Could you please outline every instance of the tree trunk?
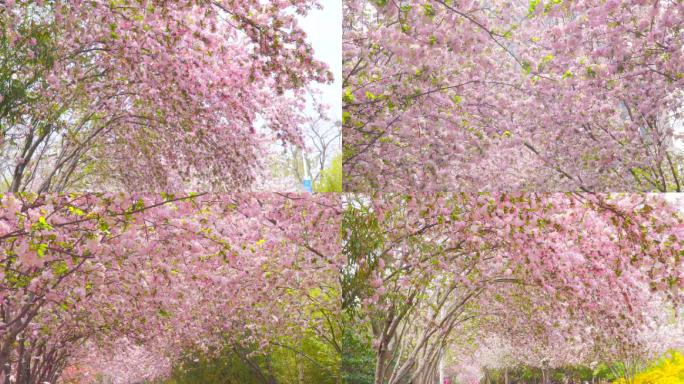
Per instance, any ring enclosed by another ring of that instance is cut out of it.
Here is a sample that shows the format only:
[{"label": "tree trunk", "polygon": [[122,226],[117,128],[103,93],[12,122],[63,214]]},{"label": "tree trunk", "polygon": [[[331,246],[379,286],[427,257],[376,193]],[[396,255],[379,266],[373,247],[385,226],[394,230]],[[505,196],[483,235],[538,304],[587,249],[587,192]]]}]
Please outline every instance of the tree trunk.
[{"label": "tree trunk", "polygon": [[439,384],[444,384],[445,382],[445,378],[444,355],[444,351],[440,351],[439,370]]},{"label": "tree trunk", "polygon": [[296,358],[298,373],[298,383],[300,384],[304,384],[304,368],[302,364],[301,359],[297,358]]},{"label": "tree trunk", "polygon": [[384,345],[383,347],[384,342],[382,342],[378,350],[375,373],[375,384],[383,384],[384,380],[386,366],[385,368],[385,360]]}]

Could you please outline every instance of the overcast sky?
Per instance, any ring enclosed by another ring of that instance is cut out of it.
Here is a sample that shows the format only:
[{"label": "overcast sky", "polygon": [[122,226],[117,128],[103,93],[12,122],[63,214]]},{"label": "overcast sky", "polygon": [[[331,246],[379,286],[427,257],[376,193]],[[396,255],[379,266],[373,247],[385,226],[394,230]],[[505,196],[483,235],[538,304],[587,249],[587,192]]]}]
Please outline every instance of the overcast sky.
[{"label": "overcast sky", "polygon": [[[316,59],[327,64],[334,77],[334,83],[323,85],[318,84],[314,85],[321,91],[322,102],[329,106],[329,118],[334,121],[340,121],[342,114],[341,87],[342,63],[342,0],[320,0],[324,9],[311,11],[305,18],[299,18],[299,23],[307,35],[307,39],[312,45]],[[271,147],[272,153],[277,156],[283,156],[283,148],[281,142],[272,142]],[[341,152],[341,140],[338,139],[337,147],[328,152],[326,157],[329,162],[335,154]],[[292,190],[301,191],[303,187],[292,177]],[[315,115],[314,109],[309,105],[305,113]],[[309,142],[305,133],[305,142],[308,146],[312,146]],[[278,188],[282,188],[283,182],[277,181]],[[265,185],[270,188],[268,180]],[[306,126],[301,129],[307,130]],[[269,131],[264,127],[265,132]]]},{"label": "overcast sky", "polygon": [[331,118],[340,119],[342,114],[341,105],[341,74],[342,70],[341,66],[342,58],[342,0],[320,0],[323,6],[323,10],[316,10],[312,12],[305,18],[301,20],[301,26],[305,30],[314,49],[316,58],[328,64],[335,78],[335,82],[331,85],[319,86],[323,93],[324,102],[330,106]]}]

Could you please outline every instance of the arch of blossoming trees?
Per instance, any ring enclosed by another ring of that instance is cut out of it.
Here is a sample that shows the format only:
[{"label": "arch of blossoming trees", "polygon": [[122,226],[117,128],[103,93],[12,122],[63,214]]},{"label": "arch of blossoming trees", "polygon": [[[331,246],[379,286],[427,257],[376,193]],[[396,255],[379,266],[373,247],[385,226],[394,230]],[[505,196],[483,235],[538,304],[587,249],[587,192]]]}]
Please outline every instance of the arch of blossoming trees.
[{"label": "arch of blossoming trees", "polygon": [[375,383],[437,383],[440,370],[458,377],[465,383],[479,383],[483,369],[511,367],[521,363],[544,368],[575,364],[607,363],[644,361],[673,348],[684,348],[684,324],[679,313],[684,291],[683,235],[680,214],[661,196],[633,195],[622,196],[541,194],[448,195],[398,195],[360,196],[347,199],[343,222],[344,252],[347,262],[342,273],[343,309],[356,319],[359,329],[370,333],[375,359]]},{"label": "arch of blossoming trees", "polygon": [[[3,180],[2,190],[46,192],[73,190],[114,189],[134,191],[202,189],[231,190],[248,188],[258,175],[266,144],[278,139],[300,145],[306,90],[312,83],[332,80],[326,65],[313,59],[313,51],[296,19],[319,5],[316,0],[242,1],[223,0],[163,1],[27,1],[5,0],[0,2],[0,96],[0,174]],[[257,125],[268,126],[263,133],[256,131]]]},{"label": "arch of blossoming trees", "polygon": [[683,185],[681,152],[672,146],[681,128],[682,88],[684,84],[684,7],[680,1],[604,0],[457,1],[443,0],[352,0],[344,2],[344,123],[346,184],[353,190],[410,191],[414,189],[441,191],[519,190],[546,191],[584,190],[597,191],[680,191]]},{"label": "arch of blossoming trees", "polygon": [[45,196],[21,195],[2,197],[0,211],[0,315],[0,383],[55,383],[62,373],[74,374],[104,374],[117,382],[127,383],[166,375],[185,349],[208,351],[227,342],[266,346],[274,335],[296,335],[304,329],[327,329],[326,317],[335,314],[338,306],[336,283],[340,266],[338,237],[340,208],[337,197],[274,194],[166,196],[150,195],[114,195]]},{"label": "arch of blossoming trees", "polygon": [[122,383],[165,377],[189,350],[210,355],[227,343],[265,348],[285,334],[295,338],[313,329],[343,354],[339,327],[351,325],[353,333],[366,330],[372,335],[376,383],[432,383],[441,369],[468,382],[477,381],[483,370],[519,364],[550,367],[571,363],[634,361],[651,358],[669,348],[681,348],[684,331],[679,313],[684,292],[683,223],[677,208],[659,195],[526,194],[362,195],[320,195],[238,194],[160,195],[144,194],[30,195],[2,195],[0,211],[0,341],[1,383],[53,383],[72,378],[89,383],[98,373]]}]

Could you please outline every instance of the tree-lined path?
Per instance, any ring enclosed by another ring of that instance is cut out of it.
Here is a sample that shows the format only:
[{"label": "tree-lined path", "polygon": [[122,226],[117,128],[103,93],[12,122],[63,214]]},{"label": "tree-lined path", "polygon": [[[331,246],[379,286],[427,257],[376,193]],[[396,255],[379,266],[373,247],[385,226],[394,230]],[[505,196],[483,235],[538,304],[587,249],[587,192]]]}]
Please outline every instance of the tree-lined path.
[{"label": "tree-lined path", "polygon": [[311,86],[333,80],[327,65],[314,59],[312,47],[297,21],[320,4],[315,0],[241,1],[226,0],[160,1],[68,1],[8,0],[0,2],[0,190],[13,192],[112,191],[247,190],[264,175],[269,146],[276,142],[302,146],[307,117],[304,109]]},{"label": "tree-lined path", "polygon": [[682,190],[682,90],[684,86],[684,7],[680,1],[612,0],[493,0],[483,1],[461,0],[349,0],[344,2],[343,47],[344,168],[348,191],[410,192],[415,190],[434,191],[587,191],[622,192]]},{"label": "tree-lined path", "polygon": [[650,360],[673,348],[684,348],[684,327],[680,306],[684,297],[683,226],[679,209],[659,195],[627,195],[503,194],[381,195],[349,198],[343,221],[344,253],[347,259],[342,275],[344,313],[355,323],[342,362],[362,362],[365,375],[356,381],[380,384],[416,383],[423,384],[438,383],[449,375],[460,383],[479,383],[491,369],[515,369],[523,365],[548,373],[552,369],[601,363],[625,368],[622,373],[630,378]]},{"label": "tree-lined path", "polygon": [[94,383],[99,376],[117,383],[130,383],[167,376],[190,350],[196,356],[217,354],[224,345],[240,346],[254,353],[267,349],[271,342],[291,343],[295,351],[304,336],[322,334],[322,340],[338,350],[334,320],[339,309],[337,282],[339,267],[339,202],[335,196],[285,195],[202,195],[186,196],[130,195],[34,196],[30,195],[2,196],[0,211],[0,363],[3,383],[34,384],[66,382],[59,379],[65,373],[67,382]]}]

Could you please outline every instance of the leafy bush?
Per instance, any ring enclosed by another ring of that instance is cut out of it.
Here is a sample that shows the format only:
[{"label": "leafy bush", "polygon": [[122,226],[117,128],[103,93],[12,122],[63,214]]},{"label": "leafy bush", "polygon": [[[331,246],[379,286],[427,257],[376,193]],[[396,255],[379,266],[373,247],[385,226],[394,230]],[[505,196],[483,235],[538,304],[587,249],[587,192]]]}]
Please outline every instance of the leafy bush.
[{"label": "leafy bush", "polygon": [[290,340],[283,340],[264,352],[257,352],[256,348],[237,345],[227,345],[217,356],[205,357],[200,354],[196,355],[189,353],[189,357],[181,364],[175,368],[171,378],[163,383],[168,384],[285,384],[311,383],[334,384],[339,383],[339,360],[338,353],[328,344],[319,339],[313,334],[309,334],[295,344]]},{"label": "leafy bush", "polygon": [[374,378],[375,356],[370,341],[370,336],[362,329],[355,329],[351,327],[347,327],[343,333],[343,351],[341,361],[341,368],[343,383],[348,384],[370,384],[374,383]]},{"label": "leafy bush", "polygon": [[629,382],[624,379],[619,379],[613,382],[613,384],[680,384],[684,383],[684,355],[678,351],[673,351],[657,361],[645,370],[635,376],[633,381]]},{"label": "leafy bush", "polygon": [[330,166],[322,171],[314,186],[314,192],[342,192],[342,155],[340,154],[333,158]]}]

